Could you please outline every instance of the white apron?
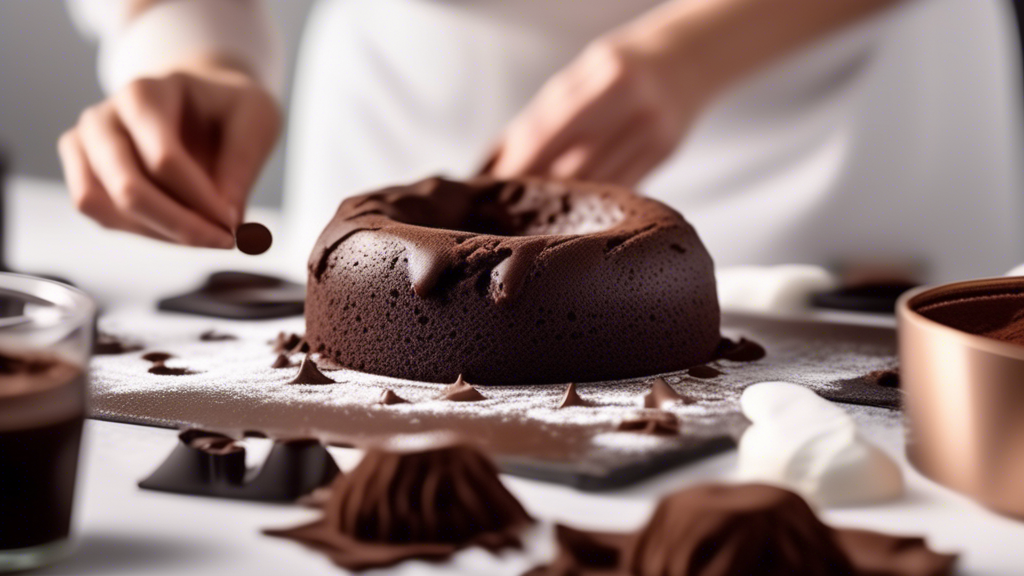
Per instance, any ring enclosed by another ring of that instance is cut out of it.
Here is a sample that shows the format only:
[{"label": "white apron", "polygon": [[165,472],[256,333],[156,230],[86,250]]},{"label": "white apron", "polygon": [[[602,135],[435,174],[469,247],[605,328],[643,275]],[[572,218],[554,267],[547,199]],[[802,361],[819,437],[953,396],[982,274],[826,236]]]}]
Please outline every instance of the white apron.
[{"label": "white apron", "polygon": [[[918,0],[811,46],[734,87],[705,112],[674,156],[640,185],[640,190],[673,206],[695,225],[718,266],[796,262],[828,265],[870,261],[921,264],[932,282],[999,274],[1024,259],[1021,195],[1021,141],[1019,75],[1011,8],[1001,0]],[[292,248],[297,268],[303,264],[319,232],[345,196],[438,173],[461,177],[473,174],[507,122],[517,114],[548,78],[571,61],[590,41],[660,3],[652,0],[322,0],[311,13],[300,55],[288,135],[285,240]]]}]

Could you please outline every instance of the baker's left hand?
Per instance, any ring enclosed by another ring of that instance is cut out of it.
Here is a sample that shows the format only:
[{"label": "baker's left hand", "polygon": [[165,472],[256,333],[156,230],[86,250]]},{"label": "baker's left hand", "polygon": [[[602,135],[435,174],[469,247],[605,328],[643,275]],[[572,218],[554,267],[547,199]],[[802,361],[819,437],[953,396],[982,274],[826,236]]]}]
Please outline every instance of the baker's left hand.
[{"label": "baker's left hand", "polygon": [[687,73],[675,55],[670,63],[660,51],[621,36],[598,39],[588,46],[574,62],[551,78],[504,132],[489,170],[496,177],[540,175],[634,185],[671,154],[679,144],[707,97],[708,91],[701,84],[699,75]]}]

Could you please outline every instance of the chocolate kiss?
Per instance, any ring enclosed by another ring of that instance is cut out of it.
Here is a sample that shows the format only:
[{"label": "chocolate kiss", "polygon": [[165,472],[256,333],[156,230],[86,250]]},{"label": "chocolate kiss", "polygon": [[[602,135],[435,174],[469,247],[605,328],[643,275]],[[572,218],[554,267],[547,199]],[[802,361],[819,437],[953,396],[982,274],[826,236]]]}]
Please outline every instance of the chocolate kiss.
[{"label": "chocolate kiss", "polygon": [[656,409],[660,408],[665,404],[669,404],[677,402],[684,404],[692,404],[693,400],[682,395],[677,392],[662,378],[656,378],[653,382],[650,390],[643,398],[643,404],[645,408],[652,408]]},{"label": "chocolate kiss", "polygon": [[591,404],[579,396],[577,392],[575,383],[570,383],[567,387],[558,409],[574,406],[588,406]]},{"label": "chocolate kiss", "polygon": [[383,405],[408,404],[409,402],[398,395],[390,389],[385,389],[382,393],[378,402],[378,404]]},{"label": "chocolate kiss", "polygon": [[618,431],[630,432],[647,435],[664,436],[673,436],[679,434],[680,428],[678,419],[670,413],[664,412],[658,412],[653,414],[645,414],[635,418],[622,421],[618,427]]},{"label": "chocolate kiss", "polygon": [[288,357],[284,354],[279,354],[276,358],[271,367],[276,369],[283,368],[292,367],[293,365]]},{"label": "chocolate kiss", "polygon": [[482,395],[471,385],[464,380],[462,375],[459,375],[457,381],[445,388],[440,397],[440,399],[457,402],[474,402],[487,399]]},{"label": "chocolate kiss", "polygon": [[336,382],[322,373],[308,354],[303,360],[296,376],[292,380],[287,383],[292,384],[311,384],[315,385],[328,384],[332,384]]}]

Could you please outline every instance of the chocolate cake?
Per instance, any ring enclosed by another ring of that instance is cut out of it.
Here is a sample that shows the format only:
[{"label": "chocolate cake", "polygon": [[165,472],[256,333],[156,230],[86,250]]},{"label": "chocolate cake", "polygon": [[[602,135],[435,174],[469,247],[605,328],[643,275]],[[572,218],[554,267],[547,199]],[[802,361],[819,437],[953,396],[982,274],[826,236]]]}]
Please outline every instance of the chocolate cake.
[{"label": "chocolate cake", "polygon": [[310,257],[306,307],[306,337],[315,351],[345,367],[383,375],[433,382],[452,382],[460,375],[478,384],[570,382],[626,378],[683,369],[712,360],[720,340],[718,307],[712,261],[693,228],[674,210],[625,188],[604,184],[528,179],[508,181],[480,178],[462,183],[434,177],[412,185],[389,188],[345,200],[320,237]]}]

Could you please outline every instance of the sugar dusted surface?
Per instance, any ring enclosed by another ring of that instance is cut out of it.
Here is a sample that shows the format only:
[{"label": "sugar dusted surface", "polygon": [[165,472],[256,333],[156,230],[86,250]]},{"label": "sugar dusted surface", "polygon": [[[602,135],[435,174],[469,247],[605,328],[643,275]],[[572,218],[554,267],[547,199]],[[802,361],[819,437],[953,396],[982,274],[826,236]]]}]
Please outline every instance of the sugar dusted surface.
[{"label": "sugar dusted surface", "polygon": [[[365,436],[368,431],[351,429],[354,416],[377,425],[376,435],[419,432],[435,429],[441,420],[456,419],[499,426],[533,424],[556,437],[572,435],[581,462],[609,465],[646,458],[663,451],[683,449],[709,437],[725,434],[737,437],[746,424],[738,409],[738,398],[745,386],[764,381],[783,380],[805,385],[828,398],[861,397],[856,381],[863,374],[895,365],[891,342],[871,342],[873,336],[844,339],[841,335],[799,334],[786,336],[763,324],[727,323],[722,332],[729,337],[747,336],[766,345],[768,357],[748,364],[722,360],[714,364],[724,375],[704,381],[678,373],[662,375],[676,390],[697,402],[666,407],[682,422],[682,437],[665,439],[614,431],[619,422],[642,412],[642,395],[648,391],[651,378],[595,383],[578,383],[578,393],[594,406],[557,409],[566,385],[477,387],[487,400],[476,402],[449,402],[436,399],[445,385],[402,380],[320,365],[323,372],[339,383],[332,385],[287,385],[298,368],[271,369],[275,356],[270,343],[280,331],[303,333],[303,318],[250,322],[231,321],[155,312],[138,306],[113,310],[101,319],[100,330],[144,343],[144,351],[94,358],[91,370],[91,415],[103,419],[171,427],[196,426],[234,432],[254,428],[281,434],[311,434],[337,442]],[[197,373],[184,376],[162,376],[146,373],[151,364],[140,357],[151,350],[174,354],[166,366],[187,368]],[[387,406],[376,404],[386,387],[411,403]],[[207,342],[198,337],[210,329],[237,336],[237,340]]]}]

